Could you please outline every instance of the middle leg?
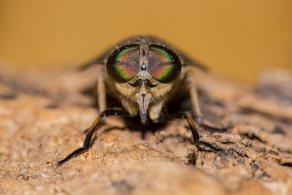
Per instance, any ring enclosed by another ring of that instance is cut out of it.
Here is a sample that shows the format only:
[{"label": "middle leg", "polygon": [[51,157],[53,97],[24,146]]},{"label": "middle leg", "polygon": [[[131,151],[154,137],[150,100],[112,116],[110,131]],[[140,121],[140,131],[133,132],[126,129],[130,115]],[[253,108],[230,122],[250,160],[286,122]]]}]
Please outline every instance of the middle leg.
[{"label": "middle leg", "polygon": [[220,127],[210,126],[210,125],[205,123],[204,121],[204,117],[202,112],[201,112],[198,95],[197,87],[192,78],[190,77],[192,76],[187,75],[188,84],[190,96],[191,101],[192,105],[192,109],[195,119],[199,126],[208,128],[209,129],[217,131],[224,131],[229,128],[229,126],[225,127]]}]

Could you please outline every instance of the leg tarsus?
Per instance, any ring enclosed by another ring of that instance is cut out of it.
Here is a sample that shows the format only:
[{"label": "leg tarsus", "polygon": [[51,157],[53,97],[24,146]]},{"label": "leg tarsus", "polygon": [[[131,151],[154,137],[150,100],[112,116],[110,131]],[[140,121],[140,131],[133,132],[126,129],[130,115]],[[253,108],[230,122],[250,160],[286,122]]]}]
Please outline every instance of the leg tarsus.
[{"label": "leg tarsus", "polygon": [[211,149],[211,151],[215,152],[219,152],[224,150],[223,149],[216,145],[214,145],[210,143],[204,141],[201,141],[197,142],[198,147],[200,145],[201,145],[205,146]]},{"label": "leg tarsus", "polygon": [[61,166],[62,164],[66,162],[72,158],[77,156],[81,154],[87,150],[90,146],[90,144],[92,136],[97,129],[99,123],[102,118],[108,116],[124,116],[122,117],[128,116],[128,113],[124,111],[120,110],[108,109],[99,114],[94,121],[90,127],[87,131],[87,134],[82,147],[80,148],[79,148],[71,153],[61,161],[58,161],[57,166]]},{"label": "leg tarsus", "polygon": [[87,150],[88,150],[88,148],[82,147],[80,148],[79,148],[68,155],[67,157],[60,161],[58,161],[57,166],[61,166],[62,164],[66,162],[72,158],[77,156],[81,154]]},{"label": "leg tarsus", "polygon": [[81,132],[83,133],[81,134],[87,134],[89,130],[89,128],[87,128]]}]

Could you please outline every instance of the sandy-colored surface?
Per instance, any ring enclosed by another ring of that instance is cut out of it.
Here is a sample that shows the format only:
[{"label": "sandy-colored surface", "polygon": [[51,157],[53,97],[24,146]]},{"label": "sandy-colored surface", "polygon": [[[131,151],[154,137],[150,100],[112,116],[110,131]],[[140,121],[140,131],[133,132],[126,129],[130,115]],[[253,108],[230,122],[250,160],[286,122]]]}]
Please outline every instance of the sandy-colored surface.
[{"label": "sandy-colored surface", "polygon": [[124,120],[113,117],[106,119],[102,129],[107,131],[99,131],[93,144],[89,151],[71,160],[60,167],[56,168],[56,162],[81,145],[85,135],[81,132],[88,127],[96,115],[96,108],[88,106],[91,98],[78,94],[78,91],[93,81],[83,81],[83,77],[78,77],[72,72],[62,73],[40,73],[33,76],[28,73],[6,72],[0,78],[0,193],[5,194],[189,194],[292,194],[292,91],[282,90],[291,87],[292,74],[280,72],[275,76],[284,79],[276,79],[269,71],[261,77],[260,82],[256,90],[235,82],[219,78],[211,74],[205,75],[198,73],[195,78],[201,89],[200,101],[207,121],[214,125],[231,125],[234,126],[222,132],[212,131],[204,128],[200,129],[201,140],[210,144],[197,146],[192,145],[191,134],[186,127],[186,122],[182,120],[176,120],[168,123],[164,126],[158,126],[154,132],[150,126],[143,139],[139,128],[130,128]]}]

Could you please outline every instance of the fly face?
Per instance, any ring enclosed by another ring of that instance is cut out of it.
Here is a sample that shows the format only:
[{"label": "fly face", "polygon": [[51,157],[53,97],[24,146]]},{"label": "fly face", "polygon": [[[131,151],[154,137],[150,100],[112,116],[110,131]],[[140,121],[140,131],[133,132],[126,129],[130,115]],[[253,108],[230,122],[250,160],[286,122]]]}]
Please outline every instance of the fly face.
[{"label": "fly face", "polygon": [[158,119],[162,106],[169,97],[171,93],[176,87],[177,83],[182,79],[181,71],[182,67],[181,63],[178,57],[172,50],[160,45],[145,42],[140,44],[131,44],[120,47],[113,52],[108,58],[106,64],[106,82],[116,96],[119,96],[124,107],[131,115],[136,115],[140,112],[141,122],[146,123],[148,111],[151,118],[154,121]]}]

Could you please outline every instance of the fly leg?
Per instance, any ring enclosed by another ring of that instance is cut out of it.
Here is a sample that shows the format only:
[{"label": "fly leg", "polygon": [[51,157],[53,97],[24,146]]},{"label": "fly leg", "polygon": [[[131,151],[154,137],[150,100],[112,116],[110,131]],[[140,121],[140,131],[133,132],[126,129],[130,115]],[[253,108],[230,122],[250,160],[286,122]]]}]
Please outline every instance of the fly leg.
[{"label": "fly leg", "polygon": [[128,115],[128,113],[124,111],[121,110],[107,109],[105,110],[99,114],[89,128],[86,136],[82,147],[77,149],[71,153],[65,158],[62,160],[60,162],[59,160],[57,165],[60,166],[64,163],[72,158],[77,156],[88,150],[88,149],[90,146],[90,144],[92,136],[97,129],[97,127],[102,118],[109,116],[114,116],[127,117]]},{"label": "fly leg", "polygon": [[105,76],[104,71],[104,69],[99,69],[97,84],[97,94],[98,108],[100,113],[104,111],[106,108],[106,93],[105,89],[104,74]]},{"label": "fly leg", "polygon": [[203,114],[202,114],[198,100],[199,100],[198,98],[198,94],[196,85],[193,81],[193,80],[189,75],[188,77],[188,81],[189,85],[190,95],[192,106],[192,110],[196,120],[199,124],[203,121]]},{"label": "fly leg", "polygon": [[159,118],[159,122],[166,122],[170,120],[177,119],[185,119],[187,122],[190,129],[191,130],[194,143],[197,144],[199,143],[199,139],[200,139],[198,131],[199,128],[195,121],[186,113],[176,113],[174,114],[164,115],[164,116]]},{"label": "fly leg", "polygon": [[172,119],[172,118],[176,118],[185,119],[188,123],[189,127],[192,133],[194,143],[196,144],[199,143],[199,138],[198,127],[197,125],[188,114],[184,113],[178,113],[169,117]]},{"label": "fly leg", "polygon": [[208,128],[209,129],[220,131],[223,131],[230,127],[217,127],[211,126],[205,123],[204,122],[203,118],[204,118],[200,108],[197,89],[196,85],[190,75],[187,77],[188,81],[190,94],[190,97],[192,105],[192,109],[195,119],[199,126]]},{"label": "fly leg", "polygon": [[[104,70],[100,68],[99,67],[99,71],[98,76],[96,89],[97,91],[97,95],[98,109],[99,113],[101,113],[105,110],[107,105],[106,102],[106,93],[105,89],[104,74]],[[89,128],[88,128],[83,131],[83,134],[87,133],[89,130]]]},{"label": "fly leg", "polygon": [[199,127],[197,123],[186,113],[177,113],[172,115],[167,115],[163,118],[162,119],[161,117],[162,121],[176,119],[174,118],[181,119],[185,119],[187,122],[190,129],[191,130],[194,143],[194,145],[198,147],[198,149],[202,149],[201,145],[206,147],[211,151],[215,152],[222,151],[222,150],[220,147],[208,142],[201,140],[198,132]]}]

